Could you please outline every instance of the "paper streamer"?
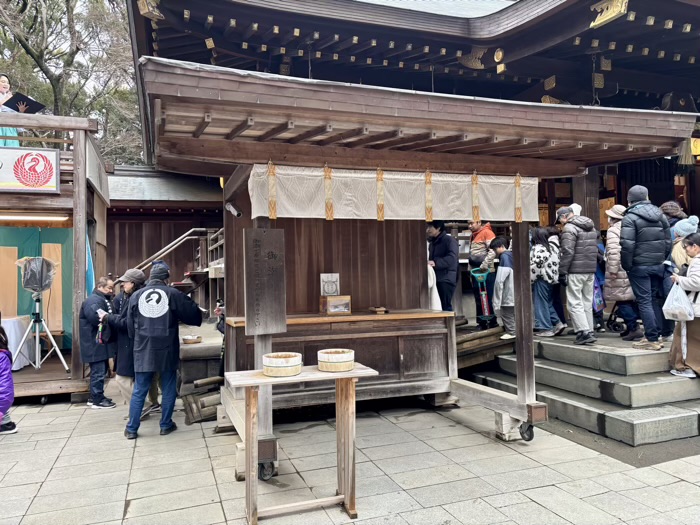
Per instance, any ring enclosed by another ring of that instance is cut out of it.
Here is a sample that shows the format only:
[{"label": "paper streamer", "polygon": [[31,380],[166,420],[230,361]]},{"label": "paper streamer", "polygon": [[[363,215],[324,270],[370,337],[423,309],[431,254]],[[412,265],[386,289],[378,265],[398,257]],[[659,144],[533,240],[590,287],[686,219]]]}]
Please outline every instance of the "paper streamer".
[{"label": "paper streamer", "polygon": [[425,191],[426,213],[426,222],[433,222],[433,197],[432,178],[432,174],[430,170],[426,170],[425,175]]},{"label": "paper streamer", "polygon": [[472,176],[472,220],[476,222],[481,221],[480,213],[479,198],[479,180],[478,175],[475,169]]},{"label": "paper streamer", "polygon": [[517,172],[515,179],[515,223],[522,223],[523,221],[522,200],[521,175]]},{"label": "paper streamer", "polygon": [[384,207],[384,173],[382,169],[378,167],[377,172],[377,221],[384,221],[385,216]]},{"label": "paper streamer", "polygon": [[269,219],[273,220],[277,218],[277,187],[276,168],[272,161],[269,161],[267,173],[268,179],[268,203]]},{"label": "paper streamer", "polygon": [[332,195],[332,169],[326,164],[324,167],[324,177],[325,199],[325,208],[326,220],[330,221],[334,220],[334,211]]}]

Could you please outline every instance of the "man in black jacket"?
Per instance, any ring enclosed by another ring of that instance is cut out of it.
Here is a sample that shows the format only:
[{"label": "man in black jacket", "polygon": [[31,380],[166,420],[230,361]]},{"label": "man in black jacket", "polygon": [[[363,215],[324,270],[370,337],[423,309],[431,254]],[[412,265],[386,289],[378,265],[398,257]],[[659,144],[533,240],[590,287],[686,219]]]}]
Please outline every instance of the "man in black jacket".
[{"label": "man in black jacket", "polygon": [[433,267],[436,275],[437,288],[443,311],[453,311],[452,302],[452,298],[456,287],[458,274],[459,263],[458,244],[456,240],[445,232],[445,226],[444,221],[437,220],[429,223],[426,230],[430,241],[429,254],[429,265]]},{"label": "man in black jacket", "polygon": [[176,397],[176,374],[179,362],[179,322],[194,326],[200,326],[202,321],[201,311],[194,301],[188,296],[166,284],[169,274],[167,267],[160,264],[154,264],[150,274],[150,280],[144,288],[136,292],[129,301],[127,324],[130,338],[134,341],[133,353],[134,357],[135,383],[129,411],[129,420],[124,433],[127,439],[136,439],[144,403],[149,390],[154,373],[160,373],[162,393],[162,411],[160,423],[160,435],[167,435],[177,428],[172,418]]},{"label": "man in black jacket", "polygon": [[661,307],[663,296],[664,264],[672,248],[671,234],[668,222],[662,211],[648,200],[648,190],[645,186],[635,185],[628,192],[629,206],[622,221],[621,232],[621,265],[627,272],[639,309],[645,331],[645,340],[632,344],[636,349],[659,350],[664,346],[659,338],[664,319]]},{"label": "man in black jacket", "polygon": [[116,406],[111,399],[104,397],[104,385],[108,367],[108,361],[114,349],[114,344],[106,342],[110,339],[109,329],[105,330],[105,325],[100,321],[101,312],[112,313],[113,309],[111,301],[114,284],[108,277],[99,277],[94,292],[82,303],[79,315],[79,329],[81,362],[90,364],[90,391],[87,405],[95,409],[110,409]]},{"label": "man in black jacket", "polygon": [[130,269],[115,282],[122,284],[122,292],[114,299],[114,315],[106,314],[101,320],[107,322],[113,334],[117,334],[116,375],[115,380],[125,400],[126,404],[130,404],[134,383],[134,371],[133,340],[129,337],[127,319],[129,302],[133,294],[145,284],[146,277],[142,270]]}]

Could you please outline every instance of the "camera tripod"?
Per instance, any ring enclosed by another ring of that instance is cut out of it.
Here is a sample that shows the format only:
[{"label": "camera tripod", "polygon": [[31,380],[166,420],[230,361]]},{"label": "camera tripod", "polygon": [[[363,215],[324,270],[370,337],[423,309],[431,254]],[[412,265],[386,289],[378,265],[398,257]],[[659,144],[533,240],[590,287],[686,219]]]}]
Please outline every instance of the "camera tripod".
[{"label": "camera tripod", "polygon": [[[19,351],[13,358],[13,364],[18,354],[24,354],[24,345],[31,333],[34,333],[35,358],[34,363],[28,355],[24,355],[31,363],[34,368],[38,370],[47,358],[55,351],[59,358],[66,372],[70,374],[70,370],[60,350],[45,321],[41,315],[41,294],[36,292],[31,295],[35,303],[35,307],[30,324],[27,328],[18,347]],[[41,338],[42,326],[51,344],[51,348],[45,357],[41,360]]]}]

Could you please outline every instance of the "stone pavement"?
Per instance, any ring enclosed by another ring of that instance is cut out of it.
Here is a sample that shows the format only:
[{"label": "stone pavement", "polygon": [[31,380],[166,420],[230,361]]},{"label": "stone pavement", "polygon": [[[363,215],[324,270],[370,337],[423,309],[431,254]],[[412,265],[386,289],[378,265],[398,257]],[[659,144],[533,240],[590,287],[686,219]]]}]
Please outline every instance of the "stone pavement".
[{"label": "stone pavement", "polygon": [[[700,524],[700,455],[638,469],[539,429],[533,442],[502,443],[493,439],[494,413],[478,406],[434,412],[415,408],[359,413],[357,423],[357,506],[361,525],[462,525],[473,524],[532,525],[600,525],[623,523],[634,525]],[[234,481],[236,435],[214,435],[212,423],[184,426],[184,412],[176,412],[177,432],[165,437],[158,436],[158,421],[153,416],[143,423],[138,441],[128,441],[122,436],[127,407],[100,411],[66,403],[43,406],[21,405],[12,412],[20,430],[16,435],[0,436],[0,525],[151,525],[194,525],[215,524],[244,525],[244,483]],[[335,494],[335,434],[332,420],[277,425],[281,448],[280,476],[259,485],[260,506],[276,505]],[[270,525],[331,525],[351,522],[338,507],[260,521]]]}]

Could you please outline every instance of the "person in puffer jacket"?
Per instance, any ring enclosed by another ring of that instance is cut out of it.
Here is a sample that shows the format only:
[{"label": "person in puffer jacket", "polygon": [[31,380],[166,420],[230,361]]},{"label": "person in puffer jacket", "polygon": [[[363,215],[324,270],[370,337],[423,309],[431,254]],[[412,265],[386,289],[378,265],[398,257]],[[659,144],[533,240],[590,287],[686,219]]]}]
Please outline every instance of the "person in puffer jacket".
[{"label": "person in puffer jacket", "polygon": [[646,187],[638,185],[632,187],[628,193],[629,206],[622,221],[620,241],[621,245],[621,266],[628,274],[644,326],[646,339],[633,344],[636,349],[660,350],[664,344],[659,340],[664,319],[661,306],[665,297],[663,283],[665,273],[664,264],[672,250],[671,232],[667,219],[660,209],[648,201],[648,191]]},{"label": "person in puffer jacket", "polygon": [[15,423],[11,421],[9,414],[9,410],[13,403],[14,399],[14,386],[12,372],[12,355],[9,349],[9,343],[7,335],[4,329],[0,325],[0,435],[7,434],[11,434],[17,432]]},{"label": "person in puffer jacket", "polygon": [[576,336],[575,345],[594,344],[597,340],[594,334],[594,324],[592,308],[594,285],[594,277],[597,269],[598,251],[598,234],[591,219],[583,216],[576,216],[570,207],[562,207],[557,212],[557,221],[563,224],[563,229],[560,242],[561,249],[559,271],[559,282],[567,287],[567,305]]}]

